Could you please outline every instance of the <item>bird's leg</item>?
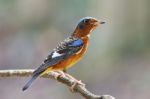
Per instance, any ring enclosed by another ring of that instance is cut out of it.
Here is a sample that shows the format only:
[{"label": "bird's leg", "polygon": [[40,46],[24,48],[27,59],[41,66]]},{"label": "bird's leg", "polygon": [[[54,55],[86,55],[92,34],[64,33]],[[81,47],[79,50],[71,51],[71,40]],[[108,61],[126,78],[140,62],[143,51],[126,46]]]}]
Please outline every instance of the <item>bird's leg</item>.
[{"label": "bird's leg", "polygon": [[60,70],[58,71],[54,71],[57,72],[59,74],[56,78],[55,76],[56,81],[59,77],[65,77],[66,76],[64,72]]},{"label": "bird's leg", "polygon": [[83,84],[81,80],[78,80],[71,76],[72,75],[66,74],[65,73],[66,76],[74,81],[72,85],[71,86],[70,90],[73,92],[74,92],[74,89],[76,85],[80,85],[85,86],[84,82]]},{"label": "bird's leg", "polygon": [[75,92],[75,87],[76,85],[80,85],[85,86],[84,82],[83,84],[81,80],[79,80],[73,79],[75,80],[73,84],[71,85],[70,90],[73,92]]},{"label": "bird's leg", "polygon": [[74,83],[71,85],[70,90],[73,92],[75,92],[75,86],[80,85],[85,86],[84,82],[83,84],[81,80],[77,80],[75,79]]},{"label": "bird's leg", "polygon": [[[59,77],[68,77],[69,79],[73,80],[73,84],[71,85],[70,89],[72,92],[76,91],[74,89],[76,85],[82,85],[82,86],[85,86],[85,84],[84,83],[83,84],[81,80],[78,80],[73,77],[72,76],[66,73],[65,73],[66,72],[66,69],[63,70],[63,71],[54,71],[60,74],[55,79],[58,79]],[[65,71],[65,72],[64,72]]]}]

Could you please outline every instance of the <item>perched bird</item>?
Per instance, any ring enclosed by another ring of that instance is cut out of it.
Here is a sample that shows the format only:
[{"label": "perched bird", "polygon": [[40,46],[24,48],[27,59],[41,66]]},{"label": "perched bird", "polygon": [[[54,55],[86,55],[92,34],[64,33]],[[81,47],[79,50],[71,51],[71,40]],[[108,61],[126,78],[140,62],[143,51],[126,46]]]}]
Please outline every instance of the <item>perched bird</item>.
[{"label": "perched bird", "polygon": [[85,53],[87,49],[89,42],[89,37],[91,33],[98,25],[106,23],[101,21],[100,21],[95,18],[91,17],[83,17],[78,23],[74,31],[71,35],[71,36],[66,39],[57,46],[48,56],[44,61],[42,65],[33,72],[33,76],[32,77],[23,88],[22,91],[26,90],[37,77],[42,75],[51,71],[58,71],[60,70],[65,71],[80,60]]}]

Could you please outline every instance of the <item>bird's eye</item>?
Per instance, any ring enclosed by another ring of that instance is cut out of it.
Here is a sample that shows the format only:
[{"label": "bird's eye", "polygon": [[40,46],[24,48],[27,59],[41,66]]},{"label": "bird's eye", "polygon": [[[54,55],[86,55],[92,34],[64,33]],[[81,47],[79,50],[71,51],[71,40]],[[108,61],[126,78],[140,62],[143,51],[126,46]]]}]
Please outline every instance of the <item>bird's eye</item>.
[{"label": "bird's eye", "polygon": [[84,23],[88,23],[89,21],[89,19],[87,19],[83,20]]}]

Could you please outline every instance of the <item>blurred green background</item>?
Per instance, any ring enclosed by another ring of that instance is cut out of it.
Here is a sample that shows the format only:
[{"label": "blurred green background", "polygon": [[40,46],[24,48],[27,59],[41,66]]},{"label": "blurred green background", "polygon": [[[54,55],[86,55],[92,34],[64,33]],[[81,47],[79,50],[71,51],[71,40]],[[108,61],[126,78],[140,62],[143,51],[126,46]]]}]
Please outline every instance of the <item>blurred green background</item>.
[{"label": "blurred green background", "polygon": [[[90,16],[95,17],[106,22],[107,23],[97,28],[91,36],[90,41],[90,45],[88,51],[85,56],[84,59],[77,64],[72,68],[68,70],[69,74],[70,74],[86,83],[88,89],[96,94],[108,94],[112,95],[118,99],[150,99],[150,27],[150,11],[149,0],[0,0],[0,69],[28,69],[37,68],[42,62],[50,51],[57,46],[58,43],[70,35],[73,31],[79,19],[86,16]],[[26,92],[22,92],[22,88],[29,78],[16,78],[0,78],[0,98],[3,99],[36,99],[82,99],[81,95],[70,93],[67,87],[53,80],[47,79],[37,79],[34,83]]]}]

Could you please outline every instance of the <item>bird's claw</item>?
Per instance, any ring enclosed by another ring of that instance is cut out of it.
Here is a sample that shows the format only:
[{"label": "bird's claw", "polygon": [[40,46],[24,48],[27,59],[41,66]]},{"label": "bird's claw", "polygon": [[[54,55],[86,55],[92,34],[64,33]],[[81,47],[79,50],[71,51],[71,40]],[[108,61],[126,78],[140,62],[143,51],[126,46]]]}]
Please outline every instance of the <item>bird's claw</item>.
[{"label": "bird's claw", "polygon": [[83,84],[81,80],[75,80],[71,86],[70,89],[72,92],[75,92],[75,86],[80,85],[85,86],[84,82]]},{"label": "bird's claw", "polygon": [[55,77],[56,81],[59,77],[67,77],[73,80],[73,84],[71,85],[70,90],[73,92],[75,92],[75,86],[79,85],[84,86],[85,86],[84,82],[83,84],[81,80],[77,80],[70,75],[68,74],[66,74],[62,71],[54,71],[58,73],[57,77],[56,75]]},{"label": "bird's claw", "polygon": [[54,71],[58,73],[57,77],[56,75],[55,77],[56,81],[59,77],[65,77],[66,76],[64,72],[62,71]]}]

